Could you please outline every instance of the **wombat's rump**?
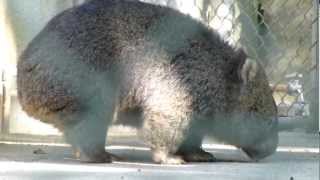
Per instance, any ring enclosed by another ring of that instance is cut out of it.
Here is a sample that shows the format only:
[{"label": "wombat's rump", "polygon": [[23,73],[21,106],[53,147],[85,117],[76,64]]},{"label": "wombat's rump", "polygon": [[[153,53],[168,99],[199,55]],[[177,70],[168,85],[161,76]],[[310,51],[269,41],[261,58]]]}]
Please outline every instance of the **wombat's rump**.
[{"label": "wombat's rump", "polygon": [[128,0],[93,0],[85,4],[65,11],[52,19],[30,44],[21,56],[18,65],[18,97],[23,108],[28,114],[45,122],[52,124],[63,132],[67,141],[75,148],[79,149],[85,160],[96,162],[111,162],[112,155],[104,150],[107,127],[114,122],[137,127],[141,138],[152,148],[154,161],[161,163],[181,163],[185,161],[213,161],[213,156],[200,148],[203,136],[208,135],[243,149],[252,159],[260,159],[273,153],[278,143],[276,108],[264,71],[256,61],[247,57],[242,50],[236,50],[221,39],[218,34],[190,17],[169,8]]}]

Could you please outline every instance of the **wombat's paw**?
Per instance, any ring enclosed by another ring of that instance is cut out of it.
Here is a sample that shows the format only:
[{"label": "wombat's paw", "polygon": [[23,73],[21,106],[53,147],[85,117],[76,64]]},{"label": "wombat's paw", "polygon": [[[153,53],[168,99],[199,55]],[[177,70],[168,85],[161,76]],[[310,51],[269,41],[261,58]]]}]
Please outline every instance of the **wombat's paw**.
[{"label": "wombat's paw", "polygon": [[187,162],[213,162],[217,161],[215,157],[212,154],[205,151],[199,148],[199,149],[191,151],[181,152],[177,152],[177,155],[179,155]]},{"label": "wombat's paw", "polygon": [[153,158],[154,162],[162,164],[168,164],[173,165],[184,164],[185,162],[180,156],[172,155],[166,153],[161,151],[158,151],[153,153]]},{"label": "wombat's paw", "polygon": [[92,154],[87,154],[78,152],[76,155],[80,161],[90,163],[111,163],[113,161],[119,161],[123,160],[121,158],[117,156],[107,152],[103,152]]}]

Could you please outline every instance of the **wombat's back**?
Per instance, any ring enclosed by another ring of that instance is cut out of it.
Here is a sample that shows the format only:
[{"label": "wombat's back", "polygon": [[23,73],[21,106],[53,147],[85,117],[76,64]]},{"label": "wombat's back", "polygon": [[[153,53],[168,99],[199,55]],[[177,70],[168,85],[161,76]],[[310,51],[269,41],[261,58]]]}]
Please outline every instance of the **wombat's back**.
[{"label": "wombat's back", "polygon": [[[172,57],[193,48],[192,42],[197,46],[206,46],[219,51],[232,51],[232,49],[223,42],[218,35],[213,33],[200,23],[189,17],[169,8],[134,1],[118,0],[93,0],[81,6],[67,10],[53,18],[29,45],[20,58],[18,64],[18,90],[19,98],[23,108],[32,115],[40,109],[46,113],[63,109],[74,110],[80,108],[82,103],[77,101],[86,101],[86,97],[90,97],[97,92],[106,81],[116,81],[114,77],[129,79],[134,76],[139,79],[145,72],[128,67],[123,74],[123,66],[121,75],[116,75],[119,66],[124,65],[134,66],[141,61],[149,61],[141,64],[155,65],[153,59],[141,57],[154,52],[161,52]],[[189,66],[185,58],[170,58],[164,63],[171,64],[173,60],[182,62],[173,62]],[[187,57],[194,60],[202,52],[196,52],[193,57]],[[213,59],[206,59],[207,65]],[[200,40],[205,45],[197,44]],[[140,52],[134,49],[140,47]],[[223,53],[227,56],[231,53]],[[113,88],[117,88],[115,83]],[[104,83],[96,83],[100,81]]]}]

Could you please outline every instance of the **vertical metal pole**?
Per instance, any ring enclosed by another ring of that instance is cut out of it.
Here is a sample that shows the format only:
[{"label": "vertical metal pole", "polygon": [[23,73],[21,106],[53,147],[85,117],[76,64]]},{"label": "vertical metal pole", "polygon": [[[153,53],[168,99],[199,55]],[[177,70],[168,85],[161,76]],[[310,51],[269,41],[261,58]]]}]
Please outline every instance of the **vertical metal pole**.
[{"label": "vertical metal pole", "polygon": [[7,87],[6,86],[7,80],[5,74],[5,70],[1,70],[1,78],[0,76],[2,96],[1,101],[2,101],[1,108],[2,113],[1,114],[1,121],[0,132],[3,133],[8,133],[9,131],[9,127],[10,107],[10,98]]},{"label": "vertical metal pole", "polygon": [[311,52],[311,63],[312,67],[316,67],[315,69],[310,72],[309,78],[311,82],[311,88],[312,88],[310,96],[308,100],[310,104],[310,115],[308,119],[306,120],[308,121],[306,125],[307,131],[308,132],[320,132],[319,117],[319,44],[318,40],[319,34],[319,0],[313,0],[312,27],[312,31]]},{"label": "vertical metal pole", "polygon": [[[320,83],[319,79],[320,73],[319,68],[319,61],[320,57],[319,50],[320,52],[319,39],[320,36],[319,31],[320,27],[319,18],[320,11],[319,7],[320,1],[318,0],[314,0],[316,11],[316,13],[315,11],[317,21],[316,26],[317,31],[316,32],[316,43],[317,41],[316,50],[316,86],[317,87],[316,90],[317,103],[316,111],[317,109],[316,117],[318,120],[318,135],[320,135],[320,126],[319,109],[320,111],[319,106],[320,98],[319,93],[320,87],[319,89]],[[320,138],[318,138],[319,140],[319,150],[320,148]],[[319,165],[318,174],[320,171],[320,162]],[[319,177],[319,174],[318,175]]]},{"label": "vertical metal pole", "polygon": [[1,124],[1,133],[8,133],[9,131],[9,126],[10,108],[10,95],[6,86],[7,81],[5,72],[3,69],[1,77],[2,83],[3,99],[2,97],[3,103],[3,116]]},{"label": "vertical metal pole", "polygon": [[5,117],[5,94],[4,77],[4,73],[2,69],[0,72],[0,92],[1,90],[0,95],[0,133],[4,132],[2,131]]},{"label": "vertical metal pole", "polygon": [[316,120],[314,121],[318,120],[318,131],[320,134],[320,129],[319,110],[319,101],[320,103],[319,94],[319,75],[320,77],[319,70],[319,35],[320,37],[319,30],[319,0],[314,0],[314,11],[316,18],[315,16],[314,30],[315,31],[313,40],[316,44],[313,52],[315,61],[316,68],[315,81],[316,79],[315,91],[316,101],[318,101],[314,104],[316,105],[315,111],[315,116]]}]

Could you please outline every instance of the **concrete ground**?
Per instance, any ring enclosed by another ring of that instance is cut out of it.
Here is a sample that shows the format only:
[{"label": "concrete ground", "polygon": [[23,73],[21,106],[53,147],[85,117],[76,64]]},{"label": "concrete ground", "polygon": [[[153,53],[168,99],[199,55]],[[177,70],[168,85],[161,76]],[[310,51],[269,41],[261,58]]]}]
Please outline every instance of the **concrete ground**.
[{"label": "concrete ground", "polygon": [[38,180],[75,179],[79,180],[88,179],[101,179],[124,180],[149,179],[155,180],[162,179],[171,180],[169,179],[178,180],[192,179],[199,180],[203,179],[226,180],[319,180],[319,136],[314,134],[296,133],[280,133],[280,146],[275,154],[257,163],[247,162],[247,158],[241,151],[229,146],[217,144],[207,139],[203,145],[206,150],[213,153],[220,162],[208,163],[193,163],[182,165],[160,165],[152,163],[150,151],[134,137],[128,138],[111,138],[107,147],[109,151],[126,159],[124,162],[115,162],[111,164],[96,164],[82,163],[73,158],[71,148],[63,144],[48,145],[30,144],[24,144],[9,142],[0,142],[0,180],[17,180],[40,179]]}]

